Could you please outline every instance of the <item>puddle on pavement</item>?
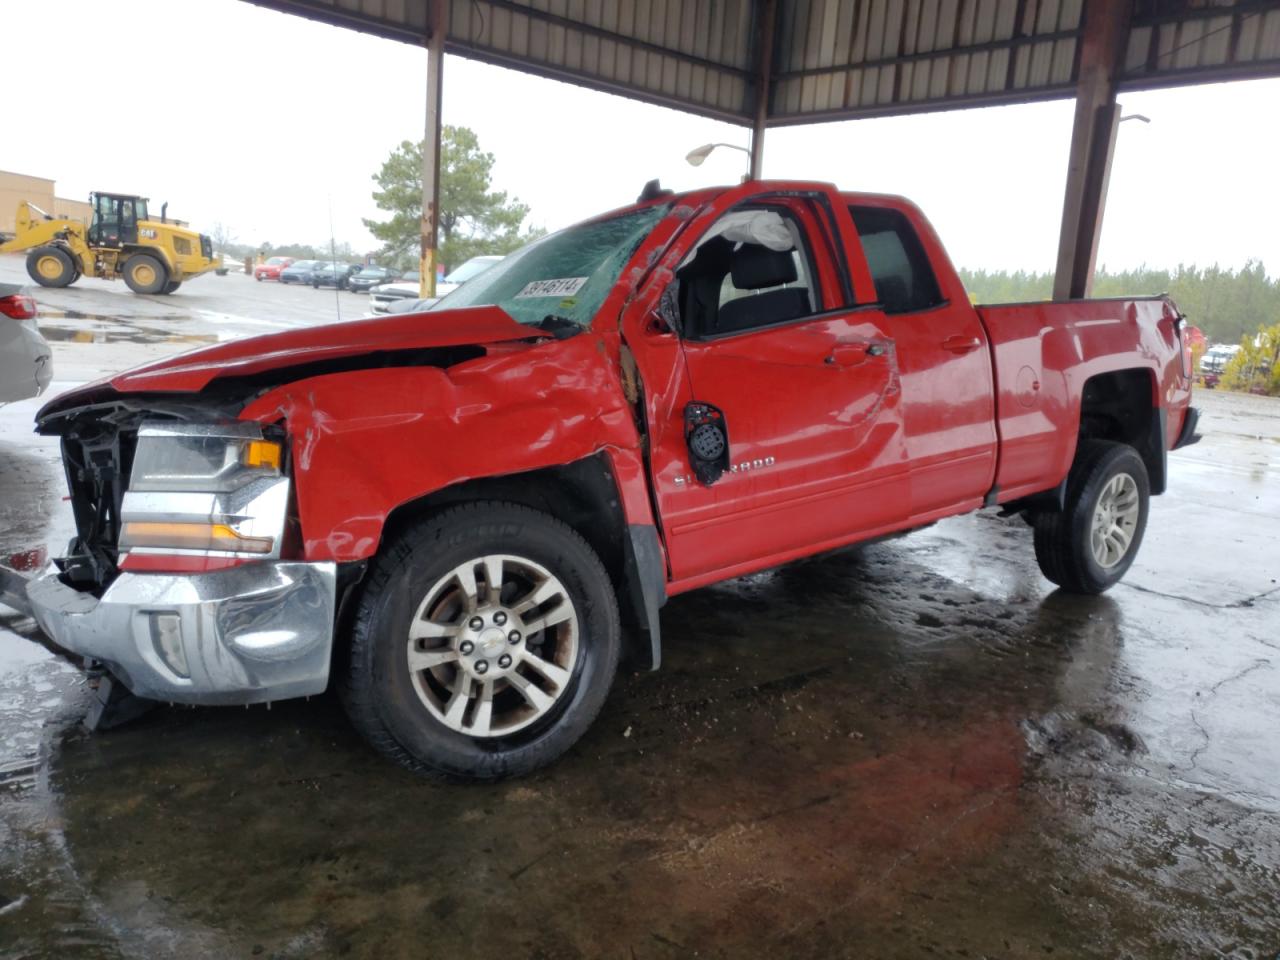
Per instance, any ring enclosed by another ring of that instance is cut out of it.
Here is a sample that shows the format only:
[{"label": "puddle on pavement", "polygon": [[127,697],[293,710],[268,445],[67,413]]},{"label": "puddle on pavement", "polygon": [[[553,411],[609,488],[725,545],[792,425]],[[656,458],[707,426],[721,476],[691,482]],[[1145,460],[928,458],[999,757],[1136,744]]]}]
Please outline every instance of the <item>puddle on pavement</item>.
[{"label": "puddle on pavement", "polygon": [[144,324],[124,316],[87,313],[70,309],[60,310],[41,310],[39,317],[40,331],[49,341],[82,343],[195,344],[215,343],[221,338],[215,333],[190,333],[155,325],[159,323],[186,322],[191,318],[179,313],[149,316]]}]

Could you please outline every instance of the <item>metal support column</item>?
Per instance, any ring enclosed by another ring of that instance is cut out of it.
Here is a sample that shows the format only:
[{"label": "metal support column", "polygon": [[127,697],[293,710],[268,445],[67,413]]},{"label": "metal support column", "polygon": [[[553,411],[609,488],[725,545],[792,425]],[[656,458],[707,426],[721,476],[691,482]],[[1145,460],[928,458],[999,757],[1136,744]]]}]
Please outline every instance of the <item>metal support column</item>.
[{"label": "metal support column", "polygon": [[440,162],[442,86],[444,49],[448,20],[448,0],[429,0],[429,35],[427,39],[428,60],[425,135],[422,154],[422,205],[420,259],[420,297],[435,297],[438,239],[439,172]]},{"label": "metal support column", "polygon": [[748,180],[759,180],[761,175],[765,132],[769,109],[769,100],[776,21],[777,17],[776,0],[763,0],[759,25],[759,44],[758,58],[759,68],[756,78],[756,108],[751,137]]},{"label": "metal support column", "polygon": [[1128,41],[1133,0],[1086,0],[1080,47],[1075,113],[1053,294],[1056,301],[1090,295],[1119,116],[1116,100],[1116,84]]}]

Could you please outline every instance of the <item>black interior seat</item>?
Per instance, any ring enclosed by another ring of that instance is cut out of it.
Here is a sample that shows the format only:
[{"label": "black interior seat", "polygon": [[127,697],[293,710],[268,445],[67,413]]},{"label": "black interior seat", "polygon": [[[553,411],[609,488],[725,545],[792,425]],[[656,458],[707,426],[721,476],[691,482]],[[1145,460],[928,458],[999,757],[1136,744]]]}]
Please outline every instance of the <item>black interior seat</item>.
[{"label": "black interior seat", "polygon": [[[809,291],[801,287],[770,289],[767,293],[749,295],[729,301],[720,307],[715,327],[715,333],[734,332],[791,320],[810,312]],[[743,290],[759,290],[778,287],[796,281],[797,274],[792,251],[773,251],[762,245],[744,243],[733,252],[730,269],[734,286]]]}]

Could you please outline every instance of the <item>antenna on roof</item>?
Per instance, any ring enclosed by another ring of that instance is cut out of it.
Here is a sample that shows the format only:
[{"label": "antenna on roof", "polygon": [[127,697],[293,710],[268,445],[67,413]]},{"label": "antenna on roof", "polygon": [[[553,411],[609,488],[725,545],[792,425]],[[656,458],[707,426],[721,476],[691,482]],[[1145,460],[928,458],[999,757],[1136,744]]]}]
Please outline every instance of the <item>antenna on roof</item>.
[{"label": "antenna on roof", "polygon": [[656,178],[647,182],[644,186],[637,200],[638,203],[644,203],[664,197],[674,195],[674,191],[661,188],[660,179]]}]

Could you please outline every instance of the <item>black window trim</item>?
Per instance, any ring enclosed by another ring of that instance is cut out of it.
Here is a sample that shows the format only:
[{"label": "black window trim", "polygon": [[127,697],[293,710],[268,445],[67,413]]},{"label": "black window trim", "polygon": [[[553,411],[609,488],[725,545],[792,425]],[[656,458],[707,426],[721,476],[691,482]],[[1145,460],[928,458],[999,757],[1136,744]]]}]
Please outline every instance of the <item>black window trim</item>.
[{"label": "black window trim", "polygon": [[751,335],[762,332],[771,331],[801,324],[836,318],[853,313],[872,312],[878,310],[883,311],[883,304],[875,302],[837,307],[790,319],[740,330],[697,336],[681,335],[684,341],[694,343],[712,342],[726,339]]}]

